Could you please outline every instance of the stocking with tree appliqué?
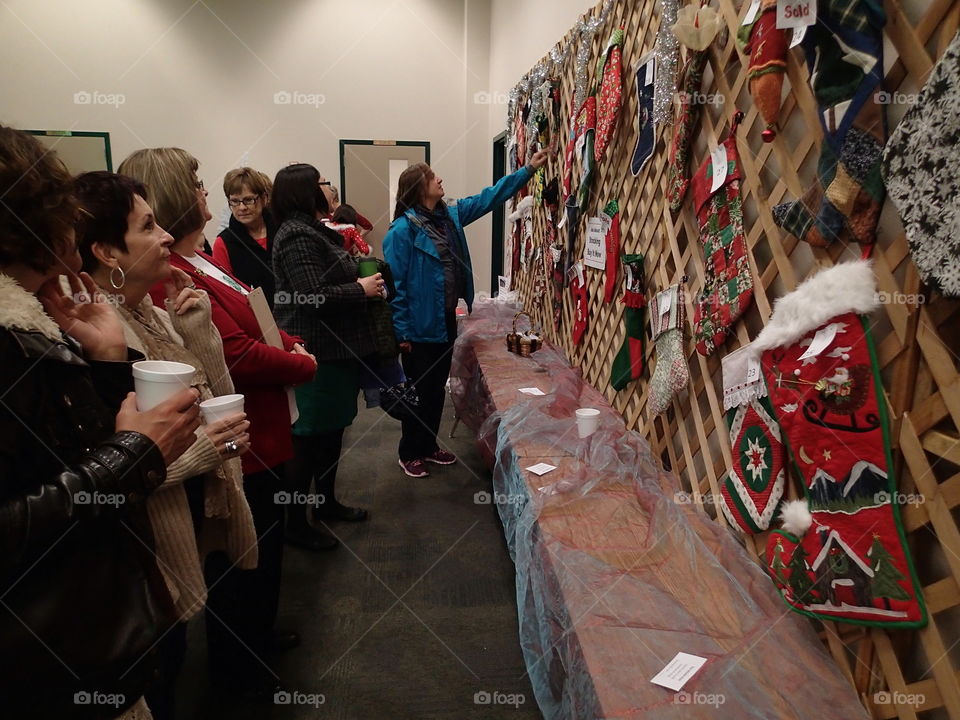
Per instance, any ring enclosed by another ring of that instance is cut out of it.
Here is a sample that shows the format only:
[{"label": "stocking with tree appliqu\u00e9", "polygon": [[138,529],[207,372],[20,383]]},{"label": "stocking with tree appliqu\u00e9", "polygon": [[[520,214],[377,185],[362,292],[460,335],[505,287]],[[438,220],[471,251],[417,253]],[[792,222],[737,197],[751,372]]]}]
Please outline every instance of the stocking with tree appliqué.
[{"label": "stocking with tree appliqu\u00e9", "polygon": [[865,316],[878,306],[871,263],[860,260],[823,270],[777,302],[770,321],[751,346],[759,358],[771,404],[807,499],[785,503],[781,516],[785,527],[769,535],[766,556],[768,571],[791,610],[822,619],[892,628],[923,627],[928,617],[905,538],[890,448],[888,422],[875,351]]},{"label": "stocking with tree appliqu\u00e9", "polygon": [[624,254],[622,258],[625,276],[625,291],[622,301],[625,305],[624,322],[626,336],[622,345],[614,358],[611,369],[611,386],[616,390],[622,390],[630,382],[639,378],[644,369],[645,355],[645,340],[646,332],[644,316],[644,309],[646,305],[646,298],[643,292],[644,275],[642,254]]},{"label": "stocking with tree appliqu\u00e9", "polygon": [[785,458],[780,429],[773,416],[759,364],[750,345],[746,345],[727,355],[722,359],[723,379],[723,401],[730,442],[733,467],[724,478],[720,491],[720,508],[732,526],[747,534],[762,532],[768,529],[783,496],[785,485]]},{"label": "stocking with tree appliqu\u00e9", "polygon": [[652,415],[659,415],[667,410],[674,395],[689,385],[690,376],[684,350],[685,307],[680,285],[676,284],[654,295],[649,302],[650,321],[656,353],[656,364],[649,385],[649,408]]},{"label": "stocking with tree appliqu\u00e9", "polygon": [[773,210],[774,219],[780,227],[814,246],[824,247],[836,240],[844,242],[852,239],[865,246],[874,243],[885,192],[881,175],[881,158],[887,134],[884,109],[878,100],[883,74],[883,30],[886,20],[883,8],[873,0],[822,0],[818,5],[816,24],[809,27],[802,41],[823,134],[816,183],[798,200],[777,205]]},{"label": "stocking with tree appliqu\u00e9", "polygon": [[[742,172],[737,150],[735,133],[743,114],[737,111],[728,136],[721,144],[723,150],[720,157],[725,159],[724,167],[714,168],[714,154],[704,160],[691,182],[699,230],[699,241],[703,247],[705,263],[704,286],[697,298],[694,320],[694,333],[697,352],[708,357],[725,341],[733,325],[752,302],[753,284],[748,258],[740,192]],[[724,174],[715,190],[714,177],[719,172]]]}]

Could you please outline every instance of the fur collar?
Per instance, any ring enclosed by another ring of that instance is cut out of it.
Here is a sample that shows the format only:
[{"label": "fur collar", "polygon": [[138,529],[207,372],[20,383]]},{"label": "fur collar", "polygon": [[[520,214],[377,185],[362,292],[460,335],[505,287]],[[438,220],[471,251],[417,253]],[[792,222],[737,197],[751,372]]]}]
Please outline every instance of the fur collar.
[{"label": "fur collar", "polygon": [[10,330],[37,332],[54,342],[60,342],[62,338],[60,330],[56,323],[46,313],[42,305],[35,295],[27,291],[11,277],[0,273],[0,326]]},{"label": "fur collar", "polygon": [[837,265],[821,271],[803,282],[792,292],[778,299],[768,324],[751,344],[752,351],[758,354],[768,349],[793,344],[837,315],[852,312],[859,314],[870,313],[879,306],[872,264],[869,260],[860,260]]}]

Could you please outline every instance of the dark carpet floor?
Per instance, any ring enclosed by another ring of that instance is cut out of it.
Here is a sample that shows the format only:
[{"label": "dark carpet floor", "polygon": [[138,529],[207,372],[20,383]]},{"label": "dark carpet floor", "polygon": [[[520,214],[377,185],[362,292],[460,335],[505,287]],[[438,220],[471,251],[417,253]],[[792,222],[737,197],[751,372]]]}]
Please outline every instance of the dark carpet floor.
[{"label": "dark carpet floor", "polygon": [[[474,503],[474,493],[490,488],[490,477],[479,459],[471,432],[460,424],[454,439],[447,438],[454,418],[448,401],[440,441],[462,461],[450,467],[431,466],[430,478],[406,478],[396,463],[400,424],[378,409],[362,411],[345,436],[344,455],[338,476],[338,497],[345,503],[369,508],[370,520],[359,524],[336,523],[328,526],[343,542],[338,550],[316,555],[286,546],[279,626],[299,630],[304,643],[280,657],[275,665],[299,705],[244,705],[208,687],[205,663],[205,640],[201,617],[191,622],[188,655],[178,690],[179,720],[297,718],[380,719],[540,718],[519,649],[513,568],[494,506]],[[484,704],[478,693],[496,694],[500,704]],[[505,704],[511,695],[518,706]]]}]

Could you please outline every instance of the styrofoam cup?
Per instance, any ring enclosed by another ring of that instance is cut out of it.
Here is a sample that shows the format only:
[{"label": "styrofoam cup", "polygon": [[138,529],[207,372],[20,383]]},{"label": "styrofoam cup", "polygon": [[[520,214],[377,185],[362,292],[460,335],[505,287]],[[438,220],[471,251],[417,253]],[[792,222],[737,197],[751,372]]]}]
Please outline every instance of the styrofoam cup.
[{"label": "styrofoam cup", "polygon": [[136,394],[137,406],[140,411],[147,411],[171,397],[182,389],[189,388],[196,372],[194,367],[188,364],[176,362],[148,360],[134,363],[132,370]]},{"label": "styrofoam cup", "polygon": [[586,438],[595,432],[599,428],[600,411],[593,408],[580,408],[576,410],[576,419],[579,437]]},{"label": "styrofoam cup", "polygon": [[205,424],[210,424],[244,412],[244,394],[230,394],[209,399],[200,403],[200,411]]}]

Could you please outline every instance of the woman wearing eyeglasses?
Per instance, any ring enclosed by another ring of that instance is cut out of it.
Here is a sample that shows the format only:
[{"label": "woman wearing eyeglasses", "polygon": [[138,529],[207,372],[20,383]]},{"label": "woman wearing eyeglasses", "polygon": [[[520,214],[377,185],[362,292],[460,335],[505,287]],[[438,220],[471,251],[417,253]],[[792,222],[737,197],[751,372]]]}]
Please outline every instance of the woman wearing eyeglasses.
[{"label": "woman wearing eyeglasses", "polygon": [[212,255],[217,264],[225,269],[248,286],[262,288],[271,307],[274,301],[274,279],[271,256],[273,240],[277,227],[267,206],[270,190],[267,177],[248,166],[228,171],[224,178],[223,187],[231,212],[229,223],[214,242]]}]

